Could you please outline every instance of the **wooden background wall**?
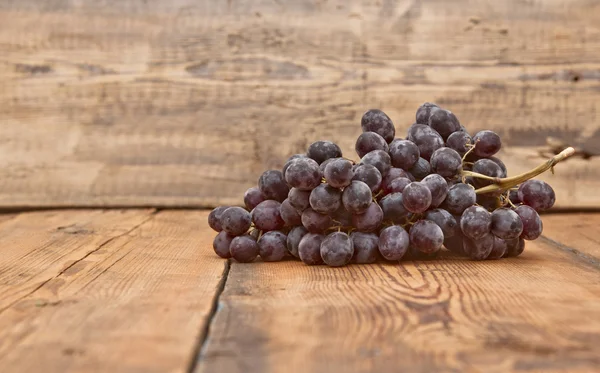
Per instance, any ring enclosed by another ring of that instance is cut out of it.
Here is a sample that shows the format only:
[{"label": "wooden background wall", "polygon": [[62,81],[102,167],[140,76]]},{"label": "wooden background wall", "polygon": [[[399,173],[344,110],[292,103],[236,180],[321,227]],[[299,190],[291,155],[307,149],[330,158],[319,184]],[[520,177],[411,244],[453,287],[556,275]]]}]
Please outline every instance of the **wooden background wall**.
[{"label": "wooden background wall", "polygon": [[[362,113],[370,107],[381,108],[392,117],[400,134],[413,122],[415,109],[424,101],[434,101],[454,111],[471,132],[490,127],[500,133],[506,142],[502,155],[513,175],[542,161],[538,154],[550,135],[592,154],[600,154],[600,2],[591,0],[408,0],[404,1],[376,0],[255,0],[0,0],[0,207],[41,206],[106,206],[110,205],[203,206],[241,202],[242,194],[266,168],[280,167],[288,155],[303,151],[312,140],[329,139],[339,142],[346,154],[356,159],[353,149]],[[556,187],[559,207],[600,207],[598,156],[587,160],[578,157],[556,167],[557,174],[542,177]]]}]

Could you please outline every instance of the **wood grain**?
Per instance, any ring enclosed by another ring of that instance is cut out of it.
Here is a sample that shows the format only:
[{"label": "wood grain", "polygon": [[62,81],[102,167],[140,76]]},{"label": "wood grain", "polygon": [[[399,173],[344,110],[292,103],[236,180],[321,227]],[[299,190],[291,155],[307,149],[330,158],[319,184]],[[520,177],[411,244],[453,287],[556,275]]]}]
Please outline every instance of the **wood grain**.
[{"label": "wood grain", "polygon": [[600,265],[600,238],[597,232],[600,224],[600,215],[596,213],[581,213],[577,214],[547,214],[542,216],[544,227],[543,235],[565,249],[574,253],[593,263]]},{"label": "wood grain", "polygon": [[[586,150],[587,154],[600,154],[598,117],[600,98],[600,4],[586,0],[525,1],[418,1],[355,0],[274,2],[266,1],[98,1],[58,2],[26,0],[0,2],[0,170],[0,206],[209,206],[241,203],[243,193],[265,169],[281,166],[288,155],[303,151],[310,142],[323,138],[337,141],[348,156],[352,154],[362,112],[374,106],[389,112],[401,135],[413,121],[415,108],[424,101],[434,101],[454,111],[471,132],[490,127],[503,135],[508,168],[518,170],[541,160],[536,155],[548,135]],[[557,207],[600,207],[598,157],[572,161],[553,178],[559,197]]]}]

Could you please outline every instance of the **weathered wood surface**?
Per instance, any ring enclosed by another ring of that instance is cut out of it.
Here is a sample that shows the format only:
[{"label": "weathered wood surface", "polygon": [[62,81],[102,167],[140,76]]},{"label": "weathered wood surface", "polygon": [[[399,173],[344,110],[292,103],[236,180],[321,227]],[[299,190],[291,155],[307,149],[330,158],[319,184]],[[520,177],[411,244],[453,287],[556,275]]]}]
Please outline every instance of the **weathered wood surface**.
[{"label": "weathered wood surface", "polygon": [[[505,140],[507,165],[516,171],[540,161],[533,146],[543,145],[549,135],[585,149],[589,154],[600,154],[598,116],[600,101],[600,3],[583,0],[530,1],[380,1],[188,1],[20,1],[0,1],[0,206],[114,206],[169,205],[206,206],[240,203],[243,191],[255,183],[262,170],[281,166],[287,156],[302,151],[313,140],[330,139],[339,142],[346,154],[352,154],[361,114],[370,107],[383,108],[394,120],[401,135],[412,122],[418,104],[433,100],[453,110],[471,131],[487,128],[498,130]],[[556,206],[600,206],[598,161],[596,156],[589,161],[573,160],[551,179],[560,197]]]},{"label": "weathered wood surface", "polygon": [[553,214],[543,215],[544,232],[543,234],[546,238],[551,240],[556,244],[562,246],[565,250],[570,251],[586,260],[600,265],[600,215],[596,213],[581,213],[579,214]]}]

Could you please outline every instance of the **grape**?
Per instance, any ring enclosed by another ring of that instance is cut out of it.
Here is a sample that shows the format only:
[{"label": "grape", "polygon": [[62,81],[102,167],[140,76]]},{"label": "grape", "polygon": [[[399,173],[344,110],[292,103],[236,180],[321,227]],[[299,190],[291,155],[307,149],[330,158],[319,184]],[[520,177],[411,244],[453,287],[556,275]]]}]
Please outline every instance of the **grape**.
[{"label": "grape", "polygon": [[464,235],[470,239],[477,240],[490,233],[492,221],[492,216],[485,208],[478,206],[470,206],[464,210],[460,220],[460,226]]},{"label": "grape", "polygon": [[517,190],[510,190],[509,194],[509,198],[512,203],[516,205],[521,203],[521,200],[519,199],[518,192]]},{"label": "grape", "polygon": [[294,257],[299,258],[299,244],[302,238],[308,233],[307,229],[303,226],[296,226],[290,230],[287,236],[286,245],[288,250]]},{"label": "grape", "polygon": [[379,237],[379,251],[384,258],[388,260],[400,260],[406,253],[409,247],[409,235],[403,227],[397,225],[393,225],[381,230]]},{"label": "grape", "polygon": [[460,130],[460,124],[457,118],[453,113],[445,109],[435,110],[435,111],[431,113],[428,123],[431,128],[435,130],[441,135],[443,139],[446,139],[453,133]]},{"label": "grape", "polygon": [[302,262],[308,265],[315,265],[324,264],[321,256],[321,244],[325,237],[324,235],[316,233],[309,233],[304,235],[300,241],[298,247],[298,255]]},{"label": "grape", "polygon": [[538,212],[541,212],[549,209],[555,204],[555,193],[551,186],[545,182],[540,180],[527,180],[520,185],[518,191],[518,198],[522,203],[531,207]]},{"label": "grape", "polygon": [[444,147],[444,143],[443,139],[440,135],[436,133],[437,134],[432,134],[424,135],[416,139],[415,138],[415,143],[418,147],[420,153],[420,157],[425,159],[429,161],[433,153],[438,149]]},{"label": "grape", "polygon": [[293,160],[287,169],[286,174],[286,182],[292,187],[302,190],[311,190],[321,184],[322,174],[317,163],[313,160],[309,158],[298,158]]},{"label": "grape", "polygon": [[407,185],[411,183],[411,180],[407,178],[401,177],[400,177],[391,181],[391,182],[388,186],[387,193],[393,193],[402,192],[405,188]]},{"label": "grape", "polygon": [[493,249],[494,245],[494,234],[488,234],[477,240],[472,240],[466,236],[464,239],[464,244],[463,248],[466,255],[473,260],[483,260],[488,258]]},{"label": "grape", "polygon": [[211,228],[215,231],[217,232],[221,232],[223,230],[221,222],[221,217],[223,212],[231,206],[219,206],[217,207],[211,211],[208,217],[208,223]]},{"label": "grape", "polygon": [[252,218],[250,213],[244,209],[240,207],[234,206],[235,207],[230,207],[223,211],[220,218],[222,229],[231,235],[238,236],[245,233],[249,229],[251,224]]},{"label": "grape", "polygon": [[438,251],[444,243],[444,236],[440,227],[435,223],[429,220],[419,220],[411,227],[409,232],[410,242],[416,249],[424,253],[432,253]]},{"label": "grape", "polygon": [[301,225],[301,215],[290,203],[289,199],[285,199],[281,204],[280,209],[280,213],[281,217],[285,223],[288,227]]},{"label": "grape", "polygon": [[246,234],[235,237],[230,244],[230,252],[232,257],[237,261],[241,263],[246,263],[254,261],[257,256],[259,252],[259,248],[255,239],[249,235]]},{"label": "grape", "polygon": [[[495,162],[489,159],[478,159],[473,165],[472,171],[478,173],[488,176],[498,178],[503,177],[503,172],[499,165]],[[479,178],[474,178],[474,186],[481,187],[492,184],[494,182]]]},{"label": "grape", "polygon": [[409,171],[417,180],[421,180],[431,173],[430,163],[425,159],[423,158],[419,158],[419,159],[415,164]]},{"label": "grape", "polygon": [[453,214],[462,214],[466,208],[475,204],[476,200],[476,195],[475,191],[470,185],[459,183],[454,185],[449,188],[447,196],[444,202],[444,206],[447,210]]},{"label": "grape", "polygon": [[284,179],[281,171],[277,170],[268,170],[261,175],[259,179],[259,188],[262,193],[266,199],[272,199],[281,202],[286,198],[289,192],[289,187]]},{"label": "grape", "polygon": [[491,215],[492,223],[491,228],[493,234],[500,238],[507,239],[511,239],[519,237],[523,231],[523,223],[516,212],[507,208],[501,208],[493,211]]},{"label": "grape", "polygon": [[353,232],[349,235],[352,240],[354,249],[354,254],[352,260],[359,264],[365,264],[374,263],[378,259],[379,247],[379,237],[373,233]]},{"label": "grape", "polygon": [[319,164],[330,158],[335,158],[342,157],[342,152],[338,145],[330,141],[317,141],[312,143],[309,147],[307,151],[307,156],[315,161]]},{"label": "grape", "polygon": [[487,259],[499,259],[503,257],[507,250],[507,244],[505,240],[494,236],[494,242],[492,250],[488,256]]},{"label": "grape", "polygon": [[389,148],[388,144],[382,136],[375,132],[363,132],[358,138],[355,145],[355,149],[357,154],[361,158],[368,153],[374,150],[382,150],[388,152]]},{"label": "grape", "polygon": [[445,239],[449,238],[454,236],[457,229],[459,225],[451,213],[443,209],[437,208],[432,210],[427,211],[425,215],[425,219],[432,221],[438,225],[441,229],[443,233]]},{"label": "grape", "polygon": [[345,209],[342,205],[337,211],[330,215],[335,225],[343,226],[344,227],[348,227],[352,226],[352,214]]},{"label": "grape", "polygon": [[244,203],[247,209],[247,210],[251,211],[253,209],[260,203],[267,199],[258,187],[251,187],[245,192],[244,197]]},{"label": "grape", "polygon": [[498,207],[500,207],[499,202],[498,196],[492,193],[493,194],[478,194],[477,196],[476,203],[478,204],[489,211],[493,211],[494,210]]},{"label": "grape", "polygon": [[466,255],[464,251],[464,241],[465,237],[464,237],[461,232],[460,234],[455,234],[454,236],[450,237],[444,239],[444,246],[450,251],[456,254],[461,255]]},{"label": "grape", "polygon": [[430,207],[432,199],[431,193],[429,189],[424,183],[420,182],[413,182],[406,186],[403,192],[403,203],[407,210],[414,213],[421,213],[425,211]]},{"label": "grape", "polygon": [[457,151],[460,155],[464,155],[469,149],[469,145],[473,145],[473,140],[469,134],[461,131],[458,131],[451,134],[446,140],[446,146]]},{"label": "grape", "polygon": [[445,199],[447,195],[448,189],[448,184],[446,180],[441,176],[437,174],[431,174],[423,178],[421,182],[427,186],[431,193],[432,198],[431,205],[433,207],[437,207],[442,204]]},{"label": "grape", "polygon": [[326,264],[330,266],[342,266],[348,264],[352,259],[354,252],[353,242],[347,234],[343,232],[333,232],[326,236],[322,242],[320,248],[321,257]]},{"label": "grape", "polygon": [[426,124],[419,124],[415,123],[409,127],[407,134],[407,140],[414,142],[418,139],[422,138],[423,136],[430,135],[440,135],[438,133]]},{"label": "grape", "polygon": [[495,154],[500,150],[501,146],[501,141],[499,136],[495,132],[488,130],[484,130],[477,133],[473,138],[475,146],[473,153],[477,156],[485,158],[489,157]]},{"label": "grape", "polygon": [[353,225],[358,231],[365,232],[373,232],[380,226],[383,219],[383,212],[380,206],[376,203],[371,203],[365,212],[360,214],[354,214],[352,217],[353,221]]},{"label": "grape", "polygon": [[299,158],[309,158],[304,154],[295,154],[288,158],[282,169],[282,174],[285,180],[285,178],[286,172],[288,167],[290,166],[293,161]]},{"label": "grape", "polygon": [[384,220],[393,222],[397,224],[401,224],[405,223],[408,218],[411,214],[404,206],[403,201],[403,193],[393,193],[386,196],[380,201],[380,205],[382,209],[384,216]]},{"label": "grape", "polygon": [[327,159],[319,165],[319,168],[322,174],[324,175],[325,169],[327,165],[335,160],[342,159],[344,158],[336,157],[338,158],[331,158]]},{"label": "grape", "polygon": [[226,233],[228,232],[220,231],[216,236],[213,241],[213,248],[215,252],[219,257],[226,259],[232,257],[229,249],[231,241],[236,237]]},{"label": "grape", "polygon": [[500,168],[501,169],[501,173],[499,177],[503,178],[507,177],[507,169],[505,164],[498,158],[494,156],[489,157],[489,159],[496,163]]},{"label": "grape", "polygon": [[409,178],[409,173],[406,171],[400,168],[390,168],[390,169],[382,181],[382,188],[384,192],[385,193],[389,193],[390,187],[391,182],[395,179],[401,177],[405,178]]},{"label": "grape", "polygon": [[393,167],[400,168],[406,170],[412,168],[419,158],[420,154],[418,146],[414,143],[412,141],[399,139],[394,139],[389,146],[389,153]]},{"label": "grape", "polygon": [[434,152],[431,157],[430,163],[432,171],[442,176],[447,178],[451,178],[459,174],[462,170],[462,160],[460,155],[455,150],[445,147],[441,147]]},{"label": "grape", "polygon": [[288,194],[288,200],[291,205],[299,212],[303,211],[310,206],[309,198],[312,191],[305,191],[295,188],[291,188]]},{"label": "grape", "polygon": [[523,224],[523,229],[522,233],[520,237],[526,240],[534,240],[538,238],[541,234],[543,230],[543,224],[541,219],[538,213],[534,209],[529,206],[525,205],[520,205],[514,210],[519,216]]},{"label": "grape", "polygon": [[505,240],[507,245],[507,250],[505,254],[504,253],[504,257],[516,257],[522,254],[524,250],[525,245],[525,241],[521,238],[516,238],[512,239],[509,239]]},{"label": "grape", "polygon": [[285,226],[285,221],[282,219],[280,211],[281,203],[273,200],[267,200],[262,202],[252,210],[252,220],[256,228],[263,231],[279,230]]},{"label": "grape", "polygon": [[421,105],[418,109],[416,113],[416,123],[423,124],[427,124],[429,123],[429,119],[432,113],[440,109],[437,105],[433,103],[425,102],[425,103]]},{"label": "grape", "polygon": [[382,176],[385,176],[391,168],[391,161],[390,157],[388,153],[381,150],[375,150],[366,154],[361,160],[360,164],[369,164],[374,166],[378,169]]},{"label": "grape", "polygon": [[366,183],[359,181],[353,181],[350,185],[344,189],[341,200],[342,200],[343,205],[347,211],[353,214],[360,214],[364,212],[368,209],[372,202],[372,196],[371,191],[369,187]]},{"label": "grape", "polygon": [[348,186],[354,177],[353,164],[348,160],[341,158],[333,161],[328,164],[325,169],[324,175],[326,180],[329,185],[336,188],[340,188]]},{"label": "grape", "polygon": [[257,243],[259,248],[259,254],[263,261],[268,262],[279,261],[283,259],[286,255],[288,250],[286,246],[287,236],[283,233],[279,231],[270,231],[265,233],[259,238]]},{"label": "grape", "polygon": [[366,164],[359,164],[355,165],[353,181],[362,181],[368,185],[372,193],[377,193],[381,189],[382,183],[382,177],[380,172],[375,166]]},{"label": "grape", "polygon": [[384,138],[387,143],[389,143],[394,139],[395,135],[395,128],[391,120],[383,111],[376,109],[371,109],[364,113],[361,119],[361,126],[363,132],[374,132],[378,134]]},{"label": "grape", "polygon": [[338,189],[332,187],[326,184],[322,184],[312,190],[309,200],[312,209],[319,213],[324,214],[329,214],[334,212],[340,207],[341,203],[341,198],[342,192]]},{"label": "grape", "polygon": [[405,259],[417,261],[415,260],[426,260],[433,259],[437,257],[440,251],[440,250],[430,253],[425,253],[421,251],[417,248],[414,245],[410,244],[407,252],[404,257]]},{"label": "grape", "polygon": [[332,223],[331,216],[321,214],[315,211],[311,208],[306,208],[308,209],[304,210],[301,216],[302,225],[311,233],[320,233],[330,227]]}]

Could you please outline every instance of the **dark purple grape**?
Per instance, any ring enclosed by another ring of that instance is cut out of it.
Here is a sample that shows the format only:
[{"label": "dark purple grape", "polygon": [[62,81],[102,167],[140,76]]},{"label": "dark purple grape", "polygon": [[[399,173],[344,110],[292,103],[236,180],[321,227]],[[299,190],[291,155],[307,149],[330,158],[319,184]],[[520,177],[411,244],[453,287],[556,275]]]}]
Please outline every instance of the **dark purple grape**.
[{"label": "dark purple grape", "polygon": [[327,165],[335,160],[344,159],[342,158],[339,157],[335,158],[331,158],[327,159],[319,165],[319,168],[322,174],[324,175],[325,169]]},{"label": "dark purple grape", "polygon": [[489,211],[492,211],[501,206],[499,204],[499,199],[497,195],[491,193],[489,194],[478,194],[477,196],[476,203],[483,207],[484,208]]},{"label": "dark purple grape", "polygon": [[437,105],[433,103],[426,102],[420,106],[419,107],[416,113],[416,123],[423,124],[427,124],[429,123],[429,119],[432,113],[440,109]]},{"label": "dark purple grape", "polygon": [[311,190],[321,184],[322,174],[317,163],[313,160],[309,158],[297,158],[290,164],[286,171],[286,182],[292,187],[302,190]]},{"label": "dark purple grape", "polygon": [[387,152],[389,149],[388,143],[386,141],[382,136],[375,132],[363,132],[357,139],[355,146],[356,154],[361,158],[368,153],[374,150],[382,150]]},{"label": "dark purple grape", "polygon": [[520,204],[521,202],[520,198],[519,200],[518,191],[516,190],[510,190],[509,194],[509,198],[512,203],[516,205]]},{"label": "dark purple grape", "polygon": [[257,243],[259,248],[259,254],[263,261],[268,262],[281,261],[286,255],[288,250],[286,245],[287,237],[283,232],[277,231],[272,231],[264,233],[259,239]]},{"label": "dark purple grape", "polygon": [[391,181],[391,182],[388,186],[387,193],[395,193],[402,192],[405,188],[406,186],[412,182],[409,178],[400,177]]},{"label": "dark purple grape", "polygon": [[223,230],[230,234],[230,235],[237,236],[241,235],[247,232],[250,227],[252,220],[251,214],[243,208],[235,206],[225,209],[221,215],[220,220]]},{"label": "dark purple grape", "polygon": [[464,239],[464,246],[463,248],[465,253],[470,259],[475,260],[484,260],[488,258],[493,249],[494,245],[494,235],[490,233],[477,240],[472,240],[466,236]]},{"label": "dark purple grape", "polygon": [[359,264],[365,264],[374,263],[378,259],[379,249],[379,238],[375,233],[352,232],[349,237],[352,239],[354,250],[352,261]]},{"label": "dark purple grape", "polygon": [[415,123],[410,126],[408,130],[406,139],[412,142],[416,142],[416,140],[423,137],[429,135],[440,135],[438,133],[426,124],[419,124]]},{"label": "dark purple grape", "polygon": [[281,171],[277,170],[267,170],[260,176],[258,184],[260,190],[265,198],[275,200],[281,202],[286,198],[289,192],[289,187],[286,182]]},{"label": "dark purple grape", "polygon": [[353,181],[362,181],[368,185],[372,193],[377,193],[381,189],[382,185],[382,177],[380,172],[375,166],[366,164],[360,164],[356,165],[355,164]]},{"label": "dark purple grape", "polygon": [[341,205],[341,200],[342,192],[338,189],[332,187],[327,184],[322,184],[312,190],[309,200],[312,209],[319,213],[324,214],[329,214],[335,212]]},{"label": "dark purple grape", "polygon": [[443,139],[446,139],[453,133],[460,130],[460,124],[456,116],[451,112],[442,108],[441,110],[436,110],[430,114],[428,123],[430,127],[436,131],[441,135]]},{"label": "dark purple grape", "polygon": [[457,175],[462,171],[462,160],[460,155],[454,150],[446,147],[443,147],[438,149],[432,154],[430,162],[431,167],[432,171],[444,177],[448,178],[452,178]]},{"label": "dark purple grape", "polygon": [[518,198],[522,203],[531,207],[538,212],[542,212],[551,208],[555,202],[555,193],[551,186],[545,182],[540,180],[527,180],[521,184],[518,190]]},{"label": "dark purple grape", "polygon": [[285,223],[285,225],[289,227],[301,225],[301,213],[293,207],[288,198],[281,203],[280,209],[280,213],[281,217]]},{"label": "dark purple grape", "polygon": [[309,198],[312,191],[305,191],[295,188],[291,188],[288,194],[288,200],[291,205],[300,213],[310,206]]},{"label": "dark purple grape", "polygon": [[213,230],[217,232],[221,232],[223,230],[221,222],[221,218],[222,214],[226,209],[230,207],[231,206],[219,206],[217,207],[211,211],[208,217],[208,223],[209,225]]},{"label": "dark purple grape", "polygon": [[[473,172],[479,173],[488,176],[492,177],[499,178],[503,177],[503,172],[499,165],[495,162],[489,159],[484,158],[478,160],[474,162],[472,169]],[[474,177],[474,185],[477,187],[481,187],[492,184],[493,182],[485,179]]]},{"label": "dark purple grape", "polygon": [[505,164],[498,158],[494,156],[489,157],[489,159],[496,163],[500,168],[502,172],[501,171],[501,176],[498,177],[504,178],[507,177],[507,169]]},{"label": "dark purple grape", "polygon": [[384,220],[392,222],[396,224],[404,224],[407,220],[411,214],[404,206],[403,201],[403,193],[393,193],[388,195],[381,199],[380,203],[384,216]]},{"label": "dark purple grape", "polygon": [[273,200],[267,200],[262,202],[252,210],[252,220],[256,228],[263,231],[281,230],[285,225],[285,223],[281,216],[280,207],[281,209],[281,203]]},{"label": "dark purple grape", "polygon": [[524,250],[525,246],[525,241],[521,238],[516,238],[512,239],[509,239],[505,240],[507,245],[507,250],[505,254],[504,253],[504,257],[516,257],[522,254]]},{"label": "dark purple grape", "polygon": [[299,244],[304,235],[308,233],[307,229],[303,226],[297,226],[292,228],[288,234],[286,241],[286,245],[288,250],[294,257],[299,258],[299,254],[298,252],[299,248]]},{"label": "dark purple grape", "polygon": [[382,222],[383,218],[383,212],[380,206],[376,203],[371,203],[365,212],[360,214],[355,214],[352,216],[353,220],[353,225],[358,231],[365,232],[373,232],[378,229]]},{"label": "dark purple grape", "polygon": [[342,188],[348,186],[352,180],[354,176],[353,164],[348,160],[340,158],[331,162],[326,166],[324,175],[326,180],[329,185],[335,188]]},{"label": "dark purple grape", "polygon": [[342,152],[338,145],[330,141],[325,141],[321,140],[312,143],[309,147],[307,151],[307,156],[315,161],[319,164],[330,158],[335,158],[342,157]]},{"label": "dark purple grape", "polygon": [[345,232],[333,232],[326,236],[322,242],[320,248],[321,256],[325,264],[336,267],[348,264],[352,259],[354,252],[353,240]]},{"label": "dark purple grape", "polygon": [[300,241],[298,247],[298,255],[302,262],[308,265],[315,265],[324,264],[321,256],[321,245],[325,237],[324,235],[315,233],[309,233],[304,235]]},{"label": "dark purple grape", "polygon": [[514,210],[519,216],[523,224],[523,229],[522,233],[520,237],[526,240],[534,240],[538,238],[541,234],[543,230],[543,223],[538,213],[534,209],[529,206],[525,205],[520,205]]},{"label": "dark purple grape", "polygon": [[493,234],[500,238],[507,239],[511,239],[519,237],[523,231],[523,223],[516,212],[507,208],[500,208],[493,211],[491,215],[491,229]]},{"label": "dark purple grape", "polygon": [[379,251],[385,259],[394,261],[399,260],[405,255],[408,250],[410,240],[409,235],[403,227],[397,225],[393,225],[381,230],[379,237]]},{"label": "dark purple grape", "polygon": [[438,134],[430,134],[428,135],[424,135],[420,137],[415,139],[415,144],[419,147],[420,157],[425,159],[429,161],[433,153],[440,148],[444,147],[444,142],[442,137]]},{"label": "dark purple grape", "polygon": [[407,210],[414,213],[421,213],[425,211],[430,207],[432,199],[431,193],[429,189],[424,183],[420,182],[413,182],[407,185],[402,193],[403,195],[403,203]]},{"label": "dark purple grape", "polygon": [[471,206],[476,203],[476,194],[474,189],[470,185],[459,183],[454,185],[449,188],[448,193],[444,202],[444,208],[453,214],[459,215],[463,213],[466,208]]},{"label": "dark purple grape", "polygon": [[348,187],[344,188],[341,199],[344,207],[349,212],[353,214],[360,214],[366,211],[372,202],[372,195],[371,191],[369,187],[366,183],[359,181],[353,181]]},{"label": "dark purple grape", "polygon": [[420,220],[411,226],[409,235],[411,244],[418,250],[424,253],[432,253],[437,251],[442,247],[444,240],[443,230],[435,222],[428,220]]},{"label": "dark purple grape", "polygon": [[245,235],[238,236],[233,239],[230,244],[230,252],[232,257],[238,262],[243,263],[247,263],[251,262],[255,260],[259,253],[259,248],[257,243],[255,239],[246,233]]},{"label": "dark purple grape", "polygon": [[253,209],[260,203],[267,199],[258,187],[251,187],[245,192],[244,197],[244,203],[248,211],[250,211]]},{"label": "dark purple grape", "polygon": [[302,224],[309,232],[314,233],[321,233],[332,225],[332,221],[330,216],[321,214],[317,212],[311,208],[306,208],[308,209],[304,210],[301,216]]},{"label": "dark purple grape", "polygon": [[384,138],[387,143],[389,143],[394,139],[395,135],[395,128],[391,120],[383,111],[376,109],[371,109],[364,113],[361,119],[361,126],[363,132],[374,132],[378,134]]},{"label": "dark purple grape", "polygon": [[446,142],[446,146],[458,152],[461,156],[465,154],[473,143],[473,140],[470,135],[466,132],[458,131],[453,133],[447,138]]},{"label": "dark purple grape", "polygon": [[405,178],[409,178],[409,173],[406,171],[400,168],[396,168],[392,167],[383,179],[382,182],[382,188],[385,194],[389,193],[390,183],[395,179],[401,177]]},{"label": "dark purple grape", "polygon": [[435,259],[438,255],[440,251],[440,250],[430,253],[425,253],[421,251],[417,248],[414,245],[410,244],[408,250],[403,259],[405,259],[415,261],[428,260]]},{"label": "dark purple grape", "polygon": [[427,211],[425,215],[425,219],[432,221],[438,225],[442,230],[445,239],[449,238],[454,236],[458,226],[457,222],[451,213],[443,209],[437,208],[432,210]]},{"label": "dark purple grape", "polygon": [[473,138],[475,148],[473,151],[474,155],[480,157],[487,158],[494,155],[500,150],[501,146],[501,140],[498,134],[492,131],[488,130],[484,130],[477,133]]},{"label": "dark purple grape", "polygon": [[474,205],[465,209],[460,220],[460,226],[463,234],[470,239],[477,240],[490,233],[492,218],[490,213],[483,207]]},{"label": "dark purple grape", "polygon": [[492,250],[488,256],[487,259],[493,260],[494,259],[499,259],[503,257],[507,250],[507,244],[505,240],[494,236],[494,242]]},{"label": "dark purple grape", "polygon": [[461,255],[466,255],[464,251],[464,241],[465,237],[461,234],[455,234],[455,235],[451,237],[445,238],[444,243],[444,247],[450,251],[456,254]]},{"label": "dark purple grape", "polygon": [[431,169],[430,164],[426,159],[420,158],[419,159],[415,165],[409,170],[411,174],[415,177],[416,180],[421,180],[431,173]]},{"label": "dark purple grape", "polygon": [[352,226],[352,214],[346,210],[342,205],[337,211],[331,214],[330,215],[332,219],[336,226],[348,227]]},{"label": "dark purple grape", "polygon": [[295,154],[291,156],[290,156],[284,165],[282,169],[282,174],[285,180],[286,176],[286,173],[287,169],[291,164],[293,161],[299,158],[309,158],[304,154]]},{"label": "dark purple grape", "polygon": [[236,237],[226,233],[228,232],[220,231],[216,236],[213,241],[213,248],[215,252],[219,257],[226,259],[232,257],[229,249],[231,241]]},{"label": "dark purple grape", "polygon": [[386,176],[391,167],[391,161],[390,157],[388,153],[381,150],[374,150],[365,155],[361,160],[360,164],[369,164],[374,166],[378,169],[382,176]]},{"label": "dark purple grape", "polygon": [[408,170],[413,167],[418,160],[420,156],[419,147],[414,143],[412,141],[400,139],[394,139],[389,146],[389,152],[391,160],[393,167],[400,168],[406,170]]},{"label": "dark purple grape", "polygon": [[421,182],[427,186],[431,193],[432,197],[431,206],[433,207],[437,207],[442,204],[446,197],[449,188],[446,180],[441,176],[437,174],[431,174],[423,178]]}]

